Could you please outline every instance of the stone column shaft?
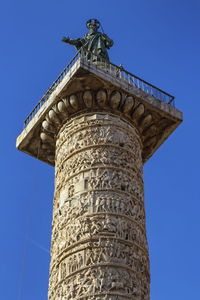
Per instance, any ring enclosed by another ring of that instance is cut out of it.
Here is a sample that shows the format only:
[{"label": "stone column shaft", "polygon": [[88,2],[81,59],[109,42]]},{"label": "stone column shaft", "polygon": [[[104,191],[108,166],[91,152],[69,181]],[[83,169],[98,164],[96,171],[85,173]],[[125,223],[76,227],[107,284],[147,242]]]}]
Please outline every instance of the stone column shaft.
[{"label": "stone column shaft", "polygon": [[143,195],[142,160],[142,145],[140,136],[136,128],[120,118],[109,114],[97,113],[93,114],[86,114],[73,118],[62,126],[58,134],[56,144],[56,161],[55,170],[56,174],[52,244],[52,256],[50,282],[49,299],[134,299],[140,300],[149,299],[149,265],[145,226],[145,219]]}]

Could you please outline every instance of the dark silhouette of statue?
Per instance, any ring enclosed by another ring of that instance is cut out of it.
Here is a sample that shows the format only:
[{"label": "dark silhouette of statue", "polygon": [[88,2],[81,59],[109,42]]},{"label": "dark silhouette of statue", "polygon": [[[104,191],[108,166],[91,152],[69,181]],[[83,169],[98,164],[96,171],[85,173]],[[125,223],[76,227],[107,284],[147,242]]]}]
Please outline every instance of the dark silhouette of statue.
[{"label": "dark silhouette of statue", "polygon": [[109,49],[113,46],[114,42],[104,33],[98,31],[98,30],[100,26],[100,22],[96,19],[89,19],[86,23],[86,25],[89,30],[89,32],[82,37],[84,38],[71,39],[68,37],[63,37],[62,41],[75,46],[78,51],[80,50],[82,54],[86,57],[86,59],[90,60],[94,62],[97,61],[109,61],[109,55],[108,57],[107,49]]}]

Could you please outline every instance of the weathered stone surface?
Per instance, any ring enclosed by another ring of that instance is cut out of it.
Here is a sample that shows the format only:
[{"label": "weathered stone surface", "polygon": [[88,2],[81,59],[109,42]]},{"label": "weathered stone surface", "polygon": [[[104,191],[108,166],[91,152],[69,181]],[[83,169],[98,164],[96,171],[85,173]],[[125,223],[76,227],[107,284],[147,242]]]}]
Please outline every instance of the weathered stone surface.
[{"label": "weathered stone surface", "polygon": [[52,256],[50,278],[49,299],[149,299],[149,283],[150,279],[148,251],[145,226],[145,217],[143,195],[143,180],[142,143],[140,135],[137,129],[118,117],[107,114],[94,113],[77,116],[66,122],[59,130],[56,141],[55,190],[52,242]]}]

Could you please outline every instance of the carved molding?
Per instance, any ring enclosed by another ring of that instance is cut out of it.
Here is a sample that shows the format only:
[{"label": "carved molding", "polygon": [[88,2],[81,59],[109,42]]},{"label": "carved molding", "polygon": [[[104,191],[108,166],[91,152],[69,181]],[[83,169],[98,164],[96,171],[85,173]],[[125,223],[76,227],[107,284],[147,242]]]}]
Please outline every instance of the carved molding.
[{"label": "carved molding", "polygon": [[48,156],[48,159],[51,164],[54,164],[55,158],[55,143],[60,129],[65,122],[70,120],[74,116],[91,112],[106,113],[112,114],[118,116],[133,125],[139,131],[143,147],[143,157],[147,156],[157,144],[160,132],[165,128],[171,125],[170,121],[164,118],[159,117],[154,113],[150,112],[148,108],[136,98],[118,90],[101,89],[99,90],[88,90],[75,93],[64,97],[51,107],[42,123],[40,131],[40,136],[42,144],[42,148]]}]

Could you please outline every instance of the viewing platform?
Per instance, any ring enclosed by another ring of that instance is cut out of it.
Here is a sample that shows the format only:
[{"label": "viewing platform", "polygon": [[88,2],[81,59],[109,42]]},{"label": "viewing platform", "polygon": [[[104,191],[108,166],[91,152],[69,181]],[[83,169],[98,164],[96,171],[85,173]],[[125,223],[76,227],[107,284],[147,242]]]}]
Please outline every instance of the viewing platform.
[{"label": "viewing platform", "polygon": [[[48,163],[53,165],[53,160],[47,160],[45,153],[40,147],[38,136],[41,132],[41,125],[46,116],[53,107],[62,99],[81,91],[91,90],[91,86],[94,91],[109,88],[120,90],[128,95],[132,96],[135,102],[135,105],[130,104],[130,110],[126,111],[123,107],[125,103],[123,98],[116,109],[110,106],[109,98],[105,101],[106,108],[97,106],[92,108],[92,111],[108,111],[126,119],[130,122],[136,108],[136,101],[138,106],[141,103],[152,114],[151,123],[158,127],[156,131],[157,140],[151,150],[145,149],[144,160],[145,162],[163,142],[176,128],[182,122],[182,114],[179,110],[175,108],[175,101],[174,97],[135,75],[125,70],[122,66],[118,66],[110,62],[99,60],[94,62],[92,54],[89,61],[85,56],[78,52],[54,82],[24,121],[24,129],[21,134],[17,139],[17,148],[24,152]],[[77,105],[77,110],[71,106],[68,111],[68,116],[79,114],[86,111],[90,111],[90,107],[81,103],[79,98]],[[164,125],[167,130],[163,133]],[[55,155],[52,152],[50,156]]]}]

